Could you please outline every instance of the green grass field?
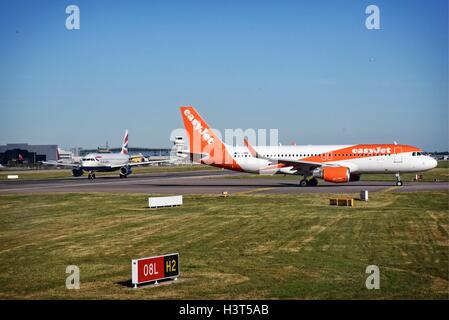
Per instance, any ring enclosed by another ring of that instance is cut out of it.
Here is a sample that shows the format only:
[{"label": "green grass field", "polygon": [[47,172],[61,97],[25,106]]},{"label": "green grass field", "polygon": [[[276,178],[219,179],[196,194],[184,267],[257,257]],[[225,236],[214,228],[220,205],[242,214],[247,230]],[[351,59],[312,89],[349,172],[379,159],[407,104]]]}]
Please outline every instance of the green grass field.
[{"label": "green grass field", "polygon": [[[0,299],[202,299],[448,299],[448,191],[414,193],[371,193],[369,202],[357,201],[354,208],[332,207],[327,204],[329,195],[320,194],[278,195],[234,195],[224,198],[217,196],[185,196],[183,207],[153,210],[147,208],[147,195],[130,194],[74,193],[47,195],[0,195]],[[181,276],[177,282],[156,287],[149,286],[139,289],[132,289],[127,286],[131,277],[130,262],[132,258],[162,254],[180,252]],[[67,290],[65,286],[65,267],[72,264],[79,266],[81,273],[81,290]],[[378,265],[381,273],[380,290],[367,290],[365,268],[372,264]]]},{"label": "green grass field", "polygon": [[[70,169],[48,169],[44,170],[34,170],[0,171],[0,180],[6,180],[8,175],[18,174],[20,179],[28,179],[32,180],[43,179],[50,179],[65,178],[72,177],[72,173]],[[132,169],[133,174],[153,173],[166,172],[184,172],[188,171],[211,170],[221,170],[214,167],[199,165],[179,165],[177,166],[149,166],[137,167]],[[114,172],[100,172],[96,173],[96,176],[119,176],[119,172],[118,171]],[[85,173],[80,179],[86,178],[87,174]]]}]

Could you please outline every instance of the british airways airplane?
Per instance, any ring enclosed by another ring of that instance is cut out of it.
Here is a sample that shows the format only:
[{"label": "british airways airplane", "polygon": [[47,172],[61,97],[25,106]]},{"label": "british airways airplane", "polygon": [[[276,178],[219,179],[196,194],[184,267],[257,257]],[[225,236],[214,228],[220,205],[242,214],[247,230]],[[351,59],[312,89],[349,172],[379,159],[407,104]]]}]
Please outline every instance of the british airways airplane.
[{"label": "british airways airplane", "polygon": [[137,162],[132,162],[128,152],[128,130],[126,130],[123,141],[122,148],[120,153],[92,153],[88,154],[81,159],[79,163],[62,163],[54,161],[44,161],[41,163],[48,165],[71,167],[73,176],[78,177],[83,175],[84,171],[88,172],[88,179],[95,179],[95,172],[106,172],[119,171],[120,178],[125,178],[132,173],[132,167],[164,162],[168,162],[168,160],[147,161]]},{"label": "british airways airplane", "polygon": [[299,186],[316,186],[319,178],[327,182],[340,183],[360,180],[360,175],[366,173],[391,173],[396,175],[396,186],[403,186],[399,173],[426,171],[437,167],[437,161],[431,157],[423,154],[422,150],[414,146],[394,144],[324,145],[296,146],[251,146],[246,138],[244,142],[245,146],[232,146],[224,144],[210,128],[193,107],[189,106],[180,107],[181,114],[189,139],[190,150],[182,153],[188,153],[193,161],[218,167],[237,171],[261,174],[289,174],[302,176]]}]

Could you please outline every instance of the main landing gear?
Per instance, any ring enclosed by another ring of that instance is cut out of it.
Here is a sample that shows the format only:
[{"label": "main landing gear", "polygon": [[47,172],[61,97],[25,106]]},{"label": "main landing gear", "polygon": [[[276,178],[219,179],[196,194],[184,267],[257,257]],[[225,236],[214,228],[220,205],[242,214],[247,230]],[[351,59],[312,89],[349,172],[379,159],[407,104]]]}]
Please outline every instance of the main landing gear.
[{"label": "main landing gear", "polygon": [[96,178],[95,173],[91,171],[90,173],[89,171],[88,178],[90,180],[95,179]]},{"label": "main landing gear", "polygon": [[318,180],[314,177],[310,179],[304,178],[301,181],[300,179],[299,185],[300,187],[313,186],[317,186],[318,184]]},{"label": "main landing gear", "polygon": [[127,175],[120,174],[120,178],[127,178]]},{"label": "main landing gear", "polygon": [[403,186],[403,182],[401,180],[399,172],[395,174],[396,178],[396,186]]}]

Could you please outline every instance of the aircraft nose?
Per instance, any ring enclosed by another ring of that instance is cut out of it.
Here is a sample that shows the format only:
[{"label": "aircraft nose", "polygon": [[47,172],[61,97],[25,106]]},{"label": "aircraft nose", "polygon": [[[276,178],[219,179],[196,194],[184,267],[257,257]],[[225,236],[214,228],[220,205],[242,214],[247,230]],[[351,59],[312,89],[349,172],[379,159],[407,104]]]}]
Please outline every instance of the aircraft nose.
[{"label": "aircraft nose", "polygon": [[429,157],[429,165],[431,169],[435,168],[438,164],[437,160],[433,159],[435,158]]}]

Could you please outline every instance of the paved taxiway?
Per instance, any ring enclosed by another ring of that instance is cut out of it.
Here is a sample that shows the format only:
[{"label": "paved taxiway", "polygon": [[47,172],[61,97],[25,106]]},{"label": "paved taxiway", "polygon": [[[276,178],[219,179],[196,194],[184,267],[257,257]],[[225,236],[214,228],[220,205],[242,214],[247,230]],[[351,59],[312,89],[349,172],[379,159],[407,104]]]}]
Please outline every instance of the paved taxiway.
[{"label": "paved taxiway", "polygon": [[[298,181],[290,179],[274,178],[245,178],[244,174],[227,171],[209,171],[201,171],[131,175],[126,179],[120,179],[116,176],[97,177],[94,181],[90,181],[86,177],[44,180],[16,180],[0,182],[0,194],[23,193],[85,192],[122,192],[156,194],[217,194],[226,191],[230,193],[269,193],[273,194],[292,193],[350,193],[365,190],[371,191],[412,192],[444,190],[449,186],[447,182],[407,182],[401,187],[395,187],[394,182],[369,181],[361,181],[338,185],[322,182],[316,187],[298,187]],[[224,179],[224,175],[243,175],[235,179]]]}]

